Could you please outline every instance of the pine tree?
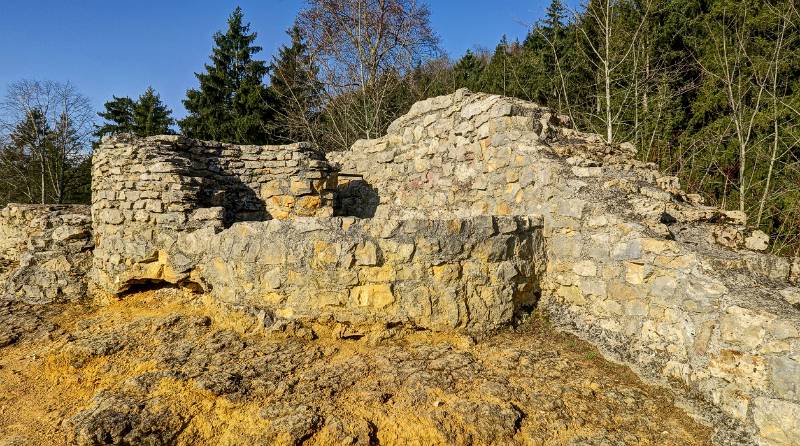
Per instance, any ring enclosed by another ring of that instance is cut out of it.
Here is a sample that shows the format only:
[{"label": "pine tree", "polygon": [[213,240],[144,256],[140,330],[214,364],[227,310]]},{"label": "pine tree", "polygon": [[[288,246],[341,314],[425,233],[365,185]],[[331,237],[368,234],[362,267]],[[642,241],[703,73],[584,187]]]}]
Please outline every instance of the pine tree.
[{"label": "pine tree", "polygon": [[132,133],[134,129],[134,113],[135,103],[130,97],[122,97],[112,96],[112,100],[104,104],[105,112],[98,112],[98,115],[106,121],[103,125],[98,127],[95,133],[96,137],[102,137],[108,135],[114,135],[124,133]]},{"label": "pine tree", "polygon": [[182,131],[189,137],[247,144],[260,144],[268,142],[268,126],[273,116],[270,93],[263,81],[269,70],[264,62],[252,57],[263,49],[254,45],[257,34],[250,31],[250,25],[243,22],[243,14],[241,8],[237,7],[228,19],[228,29],[224,34],[219,32],[214,35],[215,46],[210,57],[212,64],[206,64],[206,73],[196,73],[200,88],[187,91],[187,97],[183,102],[190,115],[179,122]]},{"label": "pine tree", "polygon": [[173,133],[169,126],[174,125],[174,120],[171,116],[171,110],[166,107],[161,101],[160,96],[156,93],[152,87],[149,87],[138,99],[134,105],[133,110],[133,132],[138,136],[149,136],[167,134]]},{"label": "pine tree", "polygon": [[316,142],[315,130],[316,130],[322,105],[322,84],[318,78],[318,69],[313,62],[299,29],[296,25],[288,33],[291,38],[291,45],[282,47],[279,51],[278,56],[273,58],[270,89],[275,100],[272,105],[276,116],[271,127],[271,133],[274,139],[282,142],[309,141]]}]

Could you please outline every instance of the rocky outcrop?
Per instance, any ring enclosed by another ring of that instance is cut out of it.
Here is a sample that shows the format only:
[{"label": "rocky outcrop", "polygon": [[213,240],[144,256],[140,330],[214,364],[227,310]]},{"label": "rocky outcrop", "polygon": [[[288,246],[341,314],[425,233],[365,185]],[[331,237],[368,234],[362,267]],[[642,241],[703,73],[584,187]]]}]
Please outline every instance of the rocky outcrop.
[{"label": "rocky outcrop", "polygon": [[25,302],[31,304],[42,304],[86,300],[86,277],[92,262],[92,239],[90,210],[88,206],[29,205],[11,204],[0,210],[0,280],[0,298]]},{"label": "rocky outcrop", "polygon": [[[243,445],[387,445],[540,445],[544,446],[650,444],[692,446],[710,446],[713,431],[677,408],[669,391],[644,384],[628,368],[605,361],[590,345],[533,317],[477,343],[466,336],[394,327],[359,337],[345,330],[328,337],[315,328],[287,325],[264,331],[252,317],[201,303],[205,296],[169,288],[127,294],[125,299],[105,306],[36,306],[55,309],[55,315],[40,315],[41,334],[22,332],[20,341],[0,351],[0,445],[29,446],[169,445],[180,446]],[[0,305],[0,344],[8,321]]]}]

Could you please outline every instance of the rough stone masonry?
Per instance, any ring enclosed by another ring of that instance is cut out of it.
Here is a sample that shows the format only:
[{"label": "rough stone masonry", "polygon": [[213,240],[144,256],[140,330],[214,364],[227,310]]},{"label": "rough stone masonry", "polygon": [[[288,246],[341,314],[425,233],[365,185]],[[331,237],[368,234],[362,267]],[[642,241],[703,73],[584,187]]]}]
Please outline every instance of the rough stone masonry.
[{"label": "rough stone masonry", "polygon": [[[325,155],[305,143],[286,146],[236,146],[172,136],[106,139],[94,154],[92,219],[94,251],[89,281],[98,296],[120,296],[138,284],[168,283],[206,292],[219,302],[257,314],[267,326],[280,320],[333,321],[350,326],[405,324],[426,329],[484,334],[507,326],[517,314],[537,305],[552,321],[599,346],[610,357],[706,405],[738,441],[774,445],[800,445],[800,261],[765,254],[769,237],[746,227],[746,215],[703,205],[703,198],[682,191],[676,178],[660,174],[651,164],[635,161],[632,145],[605,145],[599,136],[572,130],[569,119],[528,102],[462,90],[418,103],[380,139],[357,142],[350,151]],[[14,231],[15,222],[0,219],[0,231]],[[44,249],[35,243],[26,243],[33,255]],[[67,268],[80,277],[82,268]],[[76,234],[68,240],[87,242]]]},{"label": "rough stone masonry", "polygon": [[93,246],[91,226],[90,209],[85,206],[28,205],[11,204],[0,211],[0,288],[0,296],[33,304],[63,303],[84,300],[87,292],[86,276],[91,267]]}]

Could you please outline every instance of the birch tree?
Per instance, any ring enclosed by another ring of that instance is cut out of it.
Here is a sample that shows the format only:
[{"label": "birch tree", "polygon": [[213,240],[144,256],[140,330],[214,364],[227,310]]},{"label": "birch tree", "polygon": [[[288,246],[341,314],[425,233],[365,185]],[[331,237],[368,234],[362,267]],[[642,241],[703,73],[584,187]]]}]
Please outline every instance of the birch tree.
[{"label": "birch tree", "polygon": [[[628,106],[627,100],[630,93],[626,91],[620,92],[621,98],[616,98],[614,88],[623,75],[619,74],[632,57],[648,15],[651,4],[650,0],[639,5],[618,0],[590,0],[584,7],[582,14],[576,14],[576,20],[581,22],[578,28],[584,38],[583,42],[590,51],[589,60],[596,69],[599,80],[601,96],[597,102],[599,114],[598,118],[603,123],[606,143],[615,143],[615,125]],[[634,7],[640,16],[632,29],[629,22],[622,19],[622,7]],[[595,31],[596,35],[590,34],[591,30]]]}]

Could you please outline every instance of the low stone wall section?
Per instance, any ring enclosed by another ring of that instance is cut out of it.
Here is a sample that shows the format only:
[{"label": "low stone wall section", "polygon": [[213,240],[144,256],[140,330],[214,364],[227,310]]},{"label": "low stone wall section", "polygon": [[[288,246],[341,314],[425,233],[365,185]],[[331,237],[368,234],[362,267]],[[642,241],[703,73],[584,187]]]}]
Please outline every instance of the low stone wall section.
[{"label": "low stone wall section", "polygon": [[330,320],[355,326],[398,323],[421,328],[485,333],[508,324],[520,308],[533,308],[539,295],[539,276],[544,268],[540,220],[521,217],[480,217],[442,221],[338,218],[298,218],[284,221],[242,222],[220,232],[210,227],[191,232],[160,234],[150,246],[155,250],[148,258],[122,259],[129,266],[121,276],[109,276],[108,281],[128,286],[143,282],[164,282],[193,287],[209,293],[222,303],[256,314],[268,315],[269,320]]},{"label": "low stone wall section", "polygon": [[86,274],[91,267],[93,246],[91,228],[90,210],[88,206],[54,205],[32,205],[10,204],[0,211],[0,293],[4,299],[18,300],[33,304],[61,303],[86,299]]},{"label": "low stone wall section", "polygon": [[[201,244],[187,243],[196,254],[205,254],[198,269],[211,294],[223,302],[252,309],[261,309],[280,318],[335,321],[354,325],[398,323],[433,330],[457,330],[482,334],[507,325],[520,310],[533,308],[539,295],[539,277],[544,267],[541,245],[541,224],[538,220],[520,217],[476,217],[471,219],[433,220],[407,220],[334,218],[330,219],[303,219],[238,224],[214,237],[188,236]],[[181,250],[183,240],[176,245]]]}]

